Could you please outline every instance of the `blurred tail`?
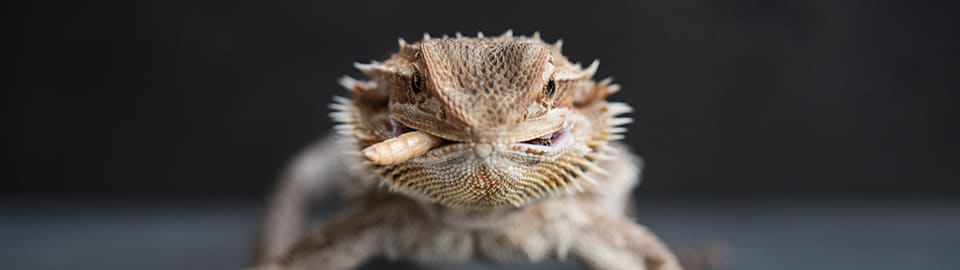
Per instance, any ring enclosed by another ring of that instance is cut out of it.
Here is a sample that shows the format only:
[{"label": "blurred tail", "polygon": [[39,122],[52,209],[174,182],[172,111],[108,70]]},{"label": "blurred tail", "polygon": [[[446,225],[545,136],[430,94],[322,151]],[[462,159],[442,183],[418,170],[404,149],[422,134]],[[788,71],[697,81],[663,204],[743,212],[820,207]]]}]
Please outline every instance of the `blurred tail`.
[{"label": "blurred tail", "polygon": [[344,170],[340,167],[342,163],[339,159],[341,156],[335,136],[329,136],[308,147],[291,162],[279,181],[268,202],[265,214],[262,221],[256,245],[255,258],[255,263],[260,264],[274,260],[281,256],[302,235],[307,207],[316,199],[330,195],[344,175]]}]

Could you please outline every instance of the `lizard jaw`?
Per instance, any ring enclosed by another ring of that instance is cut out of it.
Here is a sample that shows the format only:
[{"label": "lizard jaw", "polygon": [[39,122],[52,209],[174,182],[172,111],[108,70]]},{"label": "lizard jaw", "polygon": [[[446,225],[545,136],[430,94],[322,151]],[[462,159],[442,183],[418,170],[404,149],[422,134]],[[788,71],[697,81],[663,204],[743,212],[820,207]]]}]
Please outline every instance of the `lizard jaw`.
[{"label": "lizard jaw", "polygon": [[[543,154],[558,151],[570,141],[570,127],[564,126],[559,129],[530,140],[521,141],[510,143],[504,143],[501,145],[510,145],[514,149],[518,150],[523,149],[528,149],[535,150],[531,152]],[[455,151],[443,151],[443,148],[455,148],[445,150],[462,150],[465,148],[472,148],[479,152],[489,152],[490,147],[481,147],[489,145],[482,143],[465,142],[446,139],[437,137],[442,141],[425,153],[424,156],[435,156],[444,152],[448,154]],[[409,127],[391,117],[390,122],[392,130],[392,137],[397,137],[408,132],[419,131],[436,136],[427,130],[420,130]],[[486,155],[481,153],[481,157]],[[525,151],[529,153],[532,151]]]}]

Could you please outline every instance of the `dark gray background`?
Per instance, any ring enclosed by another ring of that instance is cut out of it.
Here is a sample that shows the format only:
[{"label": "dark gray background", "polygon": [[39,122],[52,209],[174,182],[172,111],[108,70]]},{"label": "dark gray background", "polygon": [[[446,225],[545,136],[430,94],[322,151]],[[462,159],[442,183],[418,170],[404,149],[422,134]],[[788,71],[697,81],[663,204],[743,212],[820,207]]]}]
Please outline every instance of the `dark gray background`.
[{"label": "dark gray background", "polygon": [[[511,28],[523,35],[539,29],[547,41],[564,38],[566,54],[574,61],[601,60],[599,76],[613,76],[624,89],[612,98],[630,103],[636,108],[627,141],[647,161],[646,180],[638,197],[658,199],[647,223],[659,224],[671,243],[724,240],[743,252],[744,269],[770,269],[768,264],[804,251],[789,242],[817,234],[854,253],[834,253],[854,264],[836,264],[833,269],[850,269],[888,254],[909,254],[930,269],[947,264],[937,254],[957,253],[959,236],[941,228],[957,220],[956,196],[960,194],[958,103],[958,20],[951,2],[709,0],[580,2],[548,1],[386,1],[14,1],[6,3],[5,79],[3,84],[5,163],[0,189],[4,206],[0,223],[17,246],[35,247],[5,253],[28,263],[54,259],[53,270],[76,262],[61,255],[91,246],[65,246],[55,239],[71,239],[116,252],[174,235],[210,235],[208,255],[223,251],[234,255],[217,263],[188,249],[150,249],[145,253],[187,260],[177,268],[239,267],[261,202],[286,160],[302,147],[330,131],[326,105],[334,94],[346,95],[334,81],[343,74],[356,75],[351,62],[386,58],[396,47],[397,36],[414,41],[425,31],[435,35],[482,30],[490,36]],[[798,228],[826,228],[818,222],[853,215],[841,229],[797,232]],[[854,198],[847,212],[830,212],[824,198]],[[103,237],[130,235],[106,244],[82,240],[107,227]],[[904,240],[887,245],[863,240],[885,238],[892,230]],[[754,218],[780,210],[787,221],[780,223]],[[181,206],[193,201],[213,202],[217,207],[195,208]],[[729,213],[678,219],[673,213]],[[222,237],[209,233],[225,226],[235,230]],[[743,205],[774,205],[762,212]],[[126,205],[103,214],[103,205]],[[730,221],[718,227],[709,224],[715,218]],[[112,262],[111,258],[92,255],[96,262]],[[905,248],[876,251],[880,246]],[[885,215],[884,209],[902,209]]]},{"label": "dark gray background", "polygon": [[13,27],[7,46],[12,67],[4,94],[12,165],[1,185],[6,195],[260,197],[286,160],[299,148],[330,131],[326,105],[333,94],[347,94],[334,81],[343,74],[356,74],[350,63],[385,58],[396,48],[396,37],[416,40],[422,33],[485,32],[496,35],[510,27],[522,35],[538,29],[548,41],[563,37],[567,54],[575,61],[601,60],[600,76],[613,76],[625,89],[612,98],[632,103],[636,110],[627,140],[649,163],[645,193],[672,196],[722,196],[804,194],[954,195],[959,191],[957,106],[958,39],[953,10],[945,5],[880,1],[686,1],[622,1],[605,3],[532,1],[454,3],[446,2],[289,1],[252,3],[241,1],[172,1],[62,2],[14,1],[7,17]]}]

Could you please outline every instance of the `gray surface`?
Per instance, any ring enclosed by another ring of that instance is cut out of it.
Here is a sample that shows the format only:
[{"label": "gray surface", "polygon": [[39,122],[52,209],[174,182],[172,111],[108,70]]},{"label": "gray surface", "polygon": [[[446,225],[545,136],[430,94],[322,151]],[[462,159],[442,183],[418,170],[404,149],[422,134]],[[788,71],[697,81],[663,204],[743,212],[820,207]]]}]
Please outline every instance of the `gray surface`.
[{"label": "gray surface", "polygon": [[[674,247],[691,247],[714,241],[720,241],[732,247],[735,253],[732,269],[956,269],[960,262],[960,201],[877,201],[768,200],[764,201],[701,201],[697,202],[653,201],[639,203],[638,218]],[[238,269],[247,263],[252,236],[260,209],[251,203],[188,203],[184,202],[150,203],[58,203],[5,200],[0,208],[0,258],[6,269]],[[509,269],[579,269],[576,263],[553,263],[532,266],[522,265],[503,267]],[[375,261],[364,268],[419,269],[408,265]],[[477,263],[460,269],[499,269]]]}]

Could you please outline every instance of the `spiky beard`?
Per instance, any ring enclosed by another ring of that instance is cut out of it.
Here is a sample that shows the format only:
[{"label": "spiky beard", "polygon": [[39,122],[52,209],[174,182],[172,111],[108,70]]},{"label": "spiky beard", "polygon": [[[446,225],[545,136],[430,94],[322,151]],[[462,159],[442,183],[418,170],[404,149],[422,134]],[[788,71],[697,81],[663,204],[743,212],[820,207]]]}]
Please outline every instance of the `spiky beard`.
[{"label": "spiky beard", "polygon": [[[507,144],[490,156],[479,157],[470,145],[463,143],[452,144],[434,149],[424,155],[396,165],[379,165],[367,162],[363,164],[382,180],[382,184],[392,191],[448,206],[478,209],[508,206],[520,207],[533,201],[549,197],[583,191],[585,186],[598,183],[589,176],[592,172],[606,173],[597,166],[597,162],[611,156],[612,148],[608,147],[608,141],[621,139],[625,129],[619,126],[631,122],[629,118],[615,117],[631,110],[627,105],[620,103],[602,103],[592,114],[597,115],[594,121],[601,122],[591,127],[572,127],[599,129],[599,132],[587,132],[585,138],[579,138],[569,130],[561,145],[546,147],[518,144]],[[334,120],[341,123],[336,127],[339,133],[351,139],[358,150],[365,146],[357,136],[357,111],[350,100],[339,97],[332,106]]]}]

